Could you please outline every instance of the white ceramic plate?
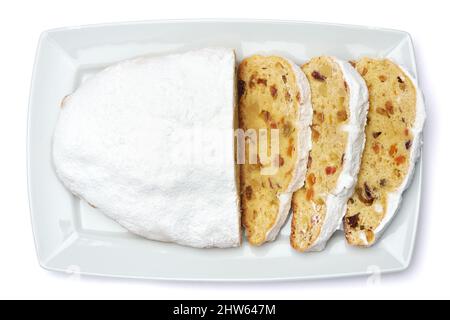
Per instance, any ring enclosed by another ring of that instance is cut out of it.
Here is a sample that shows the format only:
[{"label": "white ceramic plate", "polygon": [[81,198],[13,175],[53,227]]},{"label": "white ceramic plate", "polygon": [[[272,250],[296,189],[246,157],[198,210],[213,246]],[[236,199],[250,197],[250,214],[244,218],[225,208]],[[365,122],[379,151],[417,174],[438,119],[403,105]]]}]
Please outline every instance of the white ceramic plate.
[{"label": "white ceramic plate", "polygon": [[416,75],[415,60],[410,36],[406,32],[360,27],[311,23],[268,21],[171,21],[132,23],[60,29],[44,32],[38,47],[29,109],[28,144],[28,172],[30,205],[39,263],[46,269],[61,271],[78,271],[84,274],[158,279],[201,280],[271,280],[320,278],[370,274],[374,272],[392,272],[404,270],[409,265],[413,251],[420,204],[422,164],[419,160],[413,183],[406,194],[400,211],[379,243],[370,249],[352,248],[346,245],[342,233],[338,232],[329,243],[325,251],[319,253],[299,254],[291,249],[289,243],[289,226],[285,227],[277,241],[258,248],[252,248],[245,242],[241,248],[229,249],[196,249],[142,239],[129,233],[70,194],[58,180],[53,169],[51,157],[51,141],[59,110],[59,104],[64,96],[74,91],[84,78],[115,62],[143,54],[163,54],[210,46],[223,46],[236,49],[238,59],[257,53],[281,54],[300,64],[317,55],[333,55],[343,59],[354,59],[364,56],[391,58]]}]

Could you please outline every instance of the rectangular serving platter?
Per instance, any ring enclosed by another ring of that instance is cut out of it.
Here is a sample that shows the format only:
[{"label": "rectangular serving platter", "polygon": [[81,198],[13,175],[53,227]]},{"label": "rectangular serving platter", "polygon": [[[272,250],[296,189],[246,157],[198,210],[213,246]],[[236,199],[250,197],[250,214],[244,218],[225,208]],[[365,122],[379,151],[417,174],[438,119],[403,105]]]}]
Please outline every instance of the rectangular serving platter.
[{"label": "rectangular serving platter", "polygon": [[257,53],[282,55],[300,64],[317,55],[330,55],[349,60],[365,56],[390,58],[407,69],[413,76],[417,76],[413,45],[410,37],[406,32],[365,27],[301,22],[232,20],[201,20],[197,21],[164,21],[129,23],[67,28],[47,31],[42,34],[38,47],[30,97],[28,127],[28,178],[30,206],[37,253],[40,265],[46,269],[57,271],[77,271],[82,274],[153,279],[231,281],[291,280],[338,277],[402,271],[409,266],[413,251],[420,207],[422,160],[418,162],[413,182],[405,194],[402,207],[379,243],[368,249],[353,248],[346,245],[342,232],[337,232],[322,253],[300,254],[291,249],[289,243],[289,222],[283,229],[277,241],[255,248],[244,242],[242,247],[230,249],[197,249],[142,239],[129,233],[94,209],[79,200],[66,190],[57,178],[52,163],[51,154],[52,136],[58,116],[60,102],[64,96],[74,91],[85,78],[113,63],[141,55],[159,55],[212,46],[234,48],[238,59]]}]

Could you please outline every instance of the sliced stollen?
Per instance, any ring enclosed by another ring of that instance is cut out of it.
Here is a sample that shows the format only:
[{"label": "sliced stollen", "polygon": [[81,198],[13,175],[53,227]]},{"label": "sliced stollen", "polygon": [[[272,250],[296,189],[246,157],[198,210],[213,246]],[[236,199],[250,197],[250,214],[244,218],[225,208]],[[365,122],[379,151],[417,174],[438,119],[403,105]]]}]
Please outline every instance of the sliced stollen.
[{"label": "sliced stollen", "polygon": [[394,216],[400,204],[403,191],[408,187],[413,175],[415,163],[419,156],[422,143],[421,135],[425,117],[425,112],[423,98],[415,79],[399,66],[388,60],[380,60],[364,58],[356,63],[356,68],[365,80],[369,89],[370,106],[366,131],[366,144],[363,155],[355,193],[348,202],[348,208],[344,222],[345,235],[348,243],[357,246],[369,246],[375,243]]},{"label": "sliced stollen", "polygon": [[364,131],[368,108],[368,91],[363,79],[350,64],[331,57],[321,56],[312,59],[302,67],[310,83],[314,116],[312,126],[312,147],[309,160],[305,186],[294,194],[292,201],[293,216],[291,230],[291,246],[301,252],[323,250],[328,240],[338,228],[346,211],[346,203],[353,192],[356,181],[365,140]]},{"label": "sliced stollen", "polygon": [[[213,48],[157,57],[144,57],[118,63],[89,78],[72,94],[64,99],[54,136],[53,157],[56,171],[61,180],[69,190],[132,232],[146,238],[196,247],[232,247],[240,245],[240,221],[233,141],[235,111],[235,58],[233,50]],[[210,157],[214,152],[218,157]]]},{"label": "sliced stollen", "polygon": [[[276,56],[264,56],[256,55],[243,60],[238,69],[238,82],[239,102],[238,106],[239,120],[239,128],[245,132],[245,160],[240,166],[240,183],[242,218],[248,240],[253,245],[260,245],[267,241],[271,241],[275,239],[286,219],[289,213],[292,193],[303,185],[305,177],[308,155],[311,145],[311,135],[310,126],[312,119],[312,109],[310,99],[310,88],[306,77],[298,66],[284,58]],[[253,129],[256,133],[256,138],[250,134]],[[272,137],[276,140],[277,144],[272,145]],[[252,146],[255,147],[256,152],[252,152]]]}]

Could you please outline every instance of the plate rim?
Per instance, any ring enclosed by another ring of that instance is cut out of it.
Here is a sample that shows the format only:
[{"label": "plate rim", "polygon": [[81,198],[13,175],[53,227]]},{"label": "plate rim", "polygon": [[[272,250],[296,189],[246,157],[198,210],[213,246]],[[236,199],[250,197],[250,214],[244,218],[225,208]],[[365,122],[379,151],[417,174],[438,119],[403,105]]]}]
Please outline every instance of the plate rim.
[{"label": "plate rim", "polygon": [[97,28],[118,27],[134,25],[156,24],[169,23],[173,24],[186,23],[247,23],[252,24],[256,23],[283,24],[294,24],[313,25],[334,27],[352,29],[361,29],[397,33],[405,35],[412,39],[411,34],[405,30],[375,26],[339,23],[335,22],[324,22],[308,20],[282,19],[262,19],[240,18],[194,18],[192,19],[163,19],[145,20],[127,21],[111,22],[87,24],[52,28],[42,31],[41,35],[75,30]]}]

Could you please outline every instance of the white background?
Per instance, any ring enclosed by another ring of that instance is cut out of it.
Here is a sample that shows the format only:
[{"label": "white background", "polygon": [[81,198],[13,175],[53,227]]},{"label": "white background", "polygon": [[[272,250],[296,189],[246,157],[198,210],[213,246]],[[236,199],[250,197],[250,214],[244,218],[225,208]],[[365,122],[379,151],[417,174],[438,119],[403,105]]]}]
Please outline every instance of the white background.
[{"label": "white background", "polygon": [[[0,3],[0,259],[0,298],[58,298],[207,299],[296,299],[323,298],[450,298],[450,205],[450,90],[449,9],[445,8],[447,1],[400,1],[387,0],[366,1],[295,1],[272,0],[246,1],[242,0],[204,1],[197,0],[179,1],[164,0],[158,1],[84,1],[16,1]],[[410,32],[415,44],[420,82],[426,98],[428,118],[426,124],[424,154],[425,167],[421,216],[416,249],[411,267],[403,273],[383,276],[379,282],[371,278],[358,278],[300,282],[238,284],[234,283],[186,283],[81,277],[52,273],[39,268],[36,258],[29,215],[26,181],[26,120],[29,90],[35,51],[40,33],[44,30],[57,27],[112,22],[175,18],[257,18],[314,21],[364,25],[398,29]]]}]

